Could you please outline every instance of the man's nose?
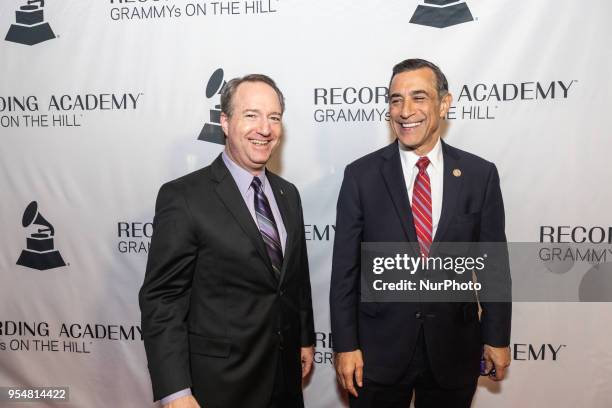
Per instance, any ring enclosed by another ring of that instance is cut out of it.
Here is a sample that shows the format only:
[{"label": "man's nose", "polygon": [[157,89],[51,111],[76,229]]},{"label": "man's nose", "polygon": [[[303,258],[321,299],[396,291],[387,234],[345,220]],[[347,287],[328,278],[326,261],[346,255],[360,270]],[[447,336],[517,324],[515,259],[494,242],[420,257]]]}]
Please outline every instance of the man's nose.
[{"label": "man's nose", "polygon": [[260,123],[259,126],[258,133],[259,133],[264,136],[269,136],[271,133],[271,126],[269,121],[267,118],[263,118]]},{"label": "man's nose", "polygon": [[401,110],[400,114],[402,118],[407,118],[411,116],[414,112],[414,107],[413,103],[409,100],[405,100],[402,106],[402,110]]}]

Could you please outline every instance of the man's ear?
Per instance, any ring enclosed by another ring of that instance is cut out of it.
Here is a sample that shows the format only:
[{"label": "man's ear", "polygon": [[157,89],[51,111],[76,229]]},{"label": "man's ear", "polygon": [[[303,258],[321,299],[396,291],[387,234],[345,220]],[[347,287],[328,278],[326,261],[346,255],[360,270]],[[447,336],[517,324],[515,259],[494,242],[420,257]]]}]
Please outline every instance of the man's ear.
[{"label": "man's ear", "polygon": [[452,95],[451,93],[447,93],[442,97],[440,107],[440,116],[441,118],[445,118],[450,108],[452,101]]},{"label": "man's ear", "polygon": [[227,137],[228,133],[229,122],[229,118],[223,111],[220,116],[220,121],[222,129],[226,137]]}]

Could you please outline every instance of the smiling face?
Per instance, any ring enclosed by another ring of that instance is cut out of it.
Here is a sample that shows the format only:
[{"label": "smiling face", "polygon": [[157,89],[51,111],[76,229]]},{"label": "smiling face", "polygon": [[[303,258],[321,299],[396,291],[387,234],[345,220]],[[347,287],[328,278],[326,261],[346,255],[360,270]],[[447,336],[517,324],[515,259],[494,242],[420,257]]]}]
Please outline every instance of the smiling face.
[{"label": "smiling face", "polygon": [[389,111],[392,129],[400,142],[406,148],[412,150],[419,156],[425,155],[433,149],[440,136],[440,122],[446,115],[453,97],[448,92],[441,99],[438,94],[435,73],[430,68],[421,68],[415,70],[398,73],[393,78],[390,85],[390,107]]},{"label": "smiling face", "polygon": [[271,86],[263,82],[246,81],[237,86],[231,102],[231,117],[224,113],[221,114],[221,126],[227,138],[226,143],[226,153],[237,164],[254,175],[258,175],[264,168],[272,153],[278,144],[282,133],[282,110],[278,95]]}]

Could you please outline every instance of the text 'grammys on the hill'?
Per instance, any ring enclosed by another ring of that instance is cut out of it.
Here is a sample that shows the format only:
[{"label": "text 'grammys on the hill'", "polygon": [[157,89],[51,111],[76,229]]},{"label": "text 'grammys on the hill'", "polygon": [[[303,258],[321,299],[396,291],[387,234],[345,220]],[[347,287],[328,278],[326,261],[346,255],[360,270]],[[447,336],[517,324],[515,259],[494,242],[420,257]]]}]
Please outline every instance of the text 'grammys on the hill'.
[{"label": "text 'grammys on the hill'", "polygon": [[109,17],[115,21],[153,20],[162,19],[175,19],[195,17],[218,16],[230,16],[277,13],[280,0],[253,0],[231,1],[201,1],[159,0],[109,0],[110,10]]}]

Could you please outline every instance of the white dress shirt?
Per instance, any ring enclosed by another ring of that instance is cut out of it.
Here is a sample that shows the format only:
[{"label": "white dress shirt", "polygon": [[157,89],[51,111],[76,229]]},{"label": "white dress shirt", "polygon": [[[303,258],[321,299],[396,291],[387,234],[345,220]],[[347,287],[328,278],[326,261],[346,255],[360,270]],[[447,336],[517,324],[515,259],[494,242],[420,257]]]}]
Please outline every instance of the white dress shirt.
[{"label": "white dress shirt", "polygon": [[[430,179],[432,203],[432,241],[435,236],[441,213],[443,193],[443,181],[444,167],[441,141],[439,138],[434,147],[426,156],[431,161],[426,170]],[[416,164],[420,157],[414,151],[407,149],[398,141],[399,150],[401,159],[402,169],[406,183],[410,204],[412,206],[413,188],[419,170]]]}]

